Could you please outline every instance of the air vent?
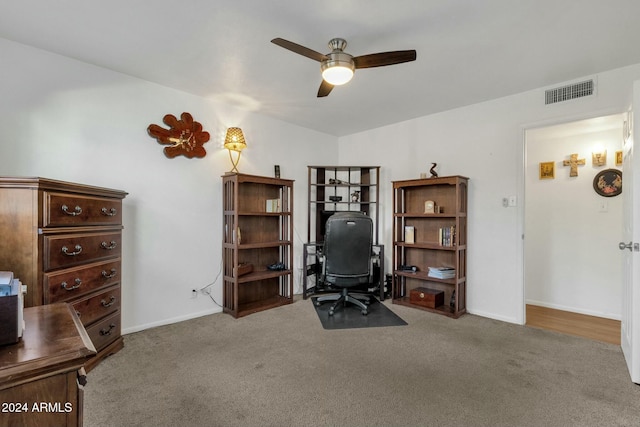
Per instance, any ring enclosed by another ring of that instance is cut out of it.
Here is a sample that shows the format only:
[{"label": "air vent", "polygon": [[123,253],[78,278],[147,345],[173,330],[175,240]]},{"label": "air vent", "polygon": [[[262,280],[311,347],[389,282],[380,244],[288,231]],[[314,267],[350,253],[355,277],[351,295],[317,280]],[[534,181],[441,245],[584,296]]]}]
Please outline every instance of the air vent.
[{"label": "air vent", "polygon": [[545,91],[545,105],[561,102],[587,96],[590,96],[594,94],[595,84],[593,79],[588,80],[568,85],[557,88],[551,89]]}]

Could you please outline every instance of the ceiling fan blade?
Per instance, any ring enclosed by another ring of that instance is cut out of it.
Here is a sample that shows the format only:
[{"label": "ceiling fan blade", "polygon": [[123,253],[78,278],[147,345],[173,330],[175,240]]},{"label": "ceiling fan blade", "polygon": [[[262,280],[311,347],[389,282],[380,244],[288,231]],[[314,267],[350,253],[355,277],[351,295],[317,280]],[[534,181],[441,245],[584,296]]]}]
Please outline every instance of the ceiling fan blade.
[{"label": "ceiling fan blade", "polygon": [[352,58],[355,64],[355,68],[359,69],[391,65],[413,61],[416,59],[416,50],[405,50],[403,51],[395,51],[378,53],[359,56]]},{"label": "ceiling fan blade", "polygon": [[320,62],[329,58],[325,55],[313,50],[292,42],[281,38],[274,38],[271,42],[279,46],[289,50],[295,53],[302,55],[319,62]]},{"label": "ceiling fan blade", "polygon": [[323,80],[322,81],[318,91],[317,97],[325,97],[329,95],[329,94],[335,86]]}]

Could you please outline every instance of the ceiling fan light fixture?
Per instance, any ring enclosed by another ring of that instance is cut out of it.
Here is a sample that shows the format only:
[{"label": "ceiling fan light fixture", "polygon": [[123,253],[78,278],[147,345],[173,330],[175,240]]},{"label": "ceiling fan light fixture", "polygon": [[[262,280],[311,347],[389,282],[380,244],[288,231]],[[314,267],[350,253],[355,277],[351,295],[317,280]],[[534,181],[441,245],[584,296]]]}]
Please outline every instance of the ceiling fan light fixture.
[{"label": "ceiling fan light fixture", "polygon": [[341,85],[348,83],[352,79],[354,72],[350,68],[342,66],[334,66],[323,70],[322,75],[323,79],[334,86]]},{"label": "ceiling fan light fixture", "polygon": [[325,81],[335,86],[348,83],[354,75],[355,65],[350,55],[343,53],[333,53],[328,55],[329,59],[321,62],[321,66],[322,76]]}]

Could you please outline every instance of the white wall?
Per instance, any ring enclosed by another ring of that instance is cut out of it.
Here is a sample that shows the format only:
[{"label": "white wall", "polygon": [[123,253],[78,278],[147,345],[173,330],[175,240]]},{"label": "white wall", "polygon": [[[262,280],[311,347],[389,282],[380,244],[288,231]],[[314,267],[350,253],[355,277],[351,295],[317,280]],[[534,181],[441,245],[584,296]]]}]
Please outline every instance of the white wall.
[{"label": "white wall", "polygon": [[[239,169],[243,172],[272,176],[274,164],[281,164],[283,177],[296,180],[295,195],[296,261],[299,260],[306,228],[306,164],[381,165],[381,235],[390,257],[391,181],[419,176],[437,161],[440,175],[460,174],[471,178],[469,199],[468,306],[471,313],[517,323],[523,322],[522,204],[515,208],[502,208],[502,197],[523,194],[523,135],[526,128],[625,111],[630,103],[632,81],[640,78],[640,64],[599,74],[597,96],[544,107],[541,89],[416,119],[339,139],[234,108],[32,48],[0,39],[0,94],[0,125],[3,131],[0,143],[0,175],[40,176],[126,190],[130,193],[124,204],[123,326],[124,333],[220,310],[203,296],[191,300],[190,289],[211,284],[219,270],[221,249],[220,176],[230,168],[228,154],[218,147],[225,127],[238,124],[246,131],[249,147],[243,154]],[[160,145],[145,132],[150,123],[160,124],[165,113],[177,115],[186,110],[212,134],[205,159],[165,158]],[[221,288],[218,281],[214,288],[214,297],[221,302]]]},{"label": "white wall", "polygon": [[[593,190],[593,180],[599,171],[611,168],[622,170],[622,166],[615,166],[615,152],[622,150],[623,115],[607,117],[530,130],[526,132],[525,225],[525,277],[526,303],[619,320],[621,316],[622,290],[621,255],[617,245],[622,239],[622,196],[602,197]],[[569,168],[562,165],[571,153],[577,153],[587,164],[578,167],[578,177],[570,177]],[[556,169],[554,179],[539,179],[539,163],[553,161]],[[606,166],[593,166],[591,152],[605,149],[607,154]]]},{"label": "white wall", "polygon": [[[226,126],[242,126],[249,146],[243,153],[239,168],[244,173],[273,176],[273,164],[281,164],[281,177],[296,180],[294,195],[294,224],[297,236],[306,236],[306,198],[307,164],[334,164],[337,160],[337,138],[291,125],[134,78],[12,42],[0,38],[0,55],[3,65],[0,69],[0,126],[2,133],[0,144],[0,175],[37,176],[125,190],[130,194],[124,201],[123,271],[123,329],[125,333],[222,310],[203,294],[192,300],[191,289],[205,286],[214,281],[221,265],[221,176],[231,167],[227,151],[220,148]],[[145,131],[151,123],[162,125],[164,114],[179,115],[186,110],[211,133],[211,140],[204,145],[208,155],[203,159],[165,158],[160,144]],[[213,296],[219,302],[223,302],[219,278],[213,288]],[[295,250],[301,254],[302,242],[296,237]]]},{"label": "white wall", "polygon": [[[515,194],[520,202],[524,194],[523,176],[524,130],[532,127],[622,112],[630,105],[632,82],[640,77],[640,64],[603,73],[597,76],[597,92],[594,96],[547,106],[544,105],[544,90],[540,89],[436,114],[340,138],[339,145],[339,164],[373,164],[382,166],[381,175],[383,244],[391,248],[391,181],[419,177],[420,172],[428,172],[431,162],[438,163],[437,171],[441,175],[462,175],[470,178],[468,240],[468,309],[471,313],[515,323],[524,323],[523,248],[523,206],[504,208],[501,201],[505,197]],[[385,252],[390,256],[390,249]]]}]

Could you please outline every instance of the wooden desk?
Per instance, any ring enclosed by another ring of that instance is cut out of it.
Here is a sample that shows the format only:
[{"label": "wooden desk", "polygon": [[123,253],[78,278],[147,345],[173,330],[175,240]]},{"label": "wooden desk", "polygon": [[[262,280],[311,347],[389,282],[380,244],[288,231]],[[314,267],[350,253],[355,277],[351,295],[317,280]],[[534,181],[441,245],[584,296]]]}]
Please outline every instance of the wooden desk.
[{"label": "wooden desk", "polygon": [[83,365],[87,357],[95,354],[96,350],[83,326],[71,306],[65,303],[46,305],[27,308],[23,311],[26,326],[21,341],[13,345],[0,346],[0,426],[82,426],[83,386],[85,381]]}]

